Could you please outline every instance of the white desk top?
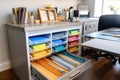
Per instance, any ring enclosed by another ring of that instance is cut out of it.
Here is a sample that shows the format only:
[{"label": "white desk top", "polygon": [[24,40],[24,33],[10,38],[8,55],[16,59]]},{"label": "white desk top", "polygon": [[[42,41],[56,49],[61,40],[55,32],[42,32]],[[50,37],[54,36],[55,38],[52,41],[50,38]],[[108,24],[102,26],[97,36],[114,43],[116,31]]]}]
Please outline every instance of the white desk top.
[{"label": "white desk top", "polygon": [[96,49],[102,50],[108,52],[112,53],[110,54],[114,53],[114,55],[119,55],[120,57],[120,42],[111,41],[107,40],[99,39],[94,39],[90,40],[81,44],[83,46],[84,46]]}]

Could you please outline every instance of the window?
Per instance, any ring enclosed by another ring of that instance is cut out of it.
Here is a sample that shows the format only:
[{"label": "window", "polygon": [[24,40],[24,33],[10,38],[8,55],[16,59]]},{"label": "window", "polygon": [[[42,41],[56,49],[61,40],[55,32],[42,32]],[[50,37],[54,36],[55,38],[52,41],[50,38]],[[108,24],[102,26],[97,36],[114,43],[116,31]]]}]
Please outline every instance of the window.
[{"label": "window", "polygon": [[103,14],[120,14],[120,0],[95,0],[94,13],[94,17],[98,17]]},{"label": "window", "polygon": [[103,14],[120,14],[120,0],[104,0],[103,7]]},{"label": "window", "polygon": [[102,13],[103,0],[95,0],[95,4],[94,11],[94,17],[99,17]]}]

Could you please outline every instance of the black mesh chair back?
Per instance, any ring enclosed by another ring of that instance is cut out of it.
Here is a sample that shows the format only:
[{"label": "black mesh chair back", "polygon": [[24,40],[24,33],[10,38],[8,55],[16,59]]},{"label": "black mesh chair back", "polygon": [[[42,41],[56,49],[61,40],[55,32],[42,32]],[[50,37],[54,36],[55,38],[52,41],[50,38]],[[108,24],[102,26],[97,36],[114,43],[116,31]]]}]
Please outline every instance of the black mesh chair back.
[{"label": "black mesh chair back", "polygon": [[119,27],[120,29],[120,15],[102,15],[99,19],[98,27],[98,31],[102,30],[113,27]]}]

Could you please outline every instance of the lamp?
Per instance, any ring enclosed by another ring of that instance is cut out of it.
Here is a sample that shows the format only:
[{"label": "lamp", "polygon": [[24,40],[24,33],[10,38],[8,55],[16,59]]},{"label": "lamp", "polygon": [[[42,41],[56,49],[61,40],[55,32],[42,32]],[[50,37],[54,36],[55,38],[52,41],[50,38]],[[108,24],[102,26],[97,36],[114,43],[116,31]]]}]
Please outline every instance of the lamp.
[{"label": "lamp", "polygon": [[74,7],[70,6],[69,9],[69,15],[68,20],[71,20],[70,14],[70,10]]}]

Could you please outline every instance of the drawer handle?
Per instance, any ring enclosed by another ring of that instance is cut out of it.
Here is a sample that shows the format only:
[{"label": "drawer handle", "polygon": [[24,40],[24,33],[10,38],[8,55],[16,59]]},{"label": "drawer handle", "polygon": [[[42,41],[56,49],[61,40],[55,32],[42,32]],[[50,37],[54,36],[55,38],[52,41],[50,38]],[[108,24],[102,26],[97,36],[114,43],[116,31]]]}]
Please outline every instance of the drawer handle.
[{"label": "drawer handle", "polygon": [[73,78],[79,75],[81,72],[77,72],[77,73],[71,76],[68,77]]}]

